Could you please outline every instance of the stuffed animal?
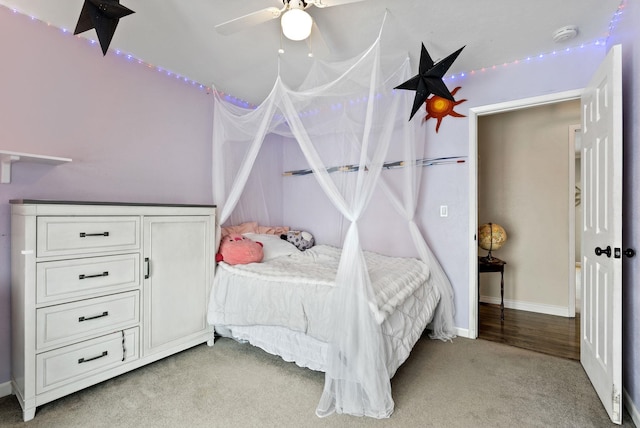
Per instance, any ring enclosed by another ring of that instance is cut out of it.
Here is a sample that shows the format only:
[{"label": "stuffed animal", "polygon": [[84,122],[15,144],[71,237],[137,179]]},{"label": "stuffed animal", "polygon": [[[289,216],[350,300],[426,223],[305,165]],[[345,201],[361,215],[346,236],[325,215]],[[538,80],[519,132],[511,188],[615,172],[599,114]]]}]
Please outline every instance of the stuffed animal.
[{"label": "stuffed animal", "polygon": [[242,235],[233,233],[222,237],[218,253],[216,255],[216,262],[223,261],[231,265],[240,264],[246,264],[256,262],[261,262],[263,258],[263,244],[260,242],[254,241]]},{"label": "stuffed animal", "polygon": [[315,242],[314,237],[309,232],[303,231],[290,231],[286,234],[280,234],[281,239],[285,240],[291,243],[297,247],[301,251],[303,251],[314,246]]}]

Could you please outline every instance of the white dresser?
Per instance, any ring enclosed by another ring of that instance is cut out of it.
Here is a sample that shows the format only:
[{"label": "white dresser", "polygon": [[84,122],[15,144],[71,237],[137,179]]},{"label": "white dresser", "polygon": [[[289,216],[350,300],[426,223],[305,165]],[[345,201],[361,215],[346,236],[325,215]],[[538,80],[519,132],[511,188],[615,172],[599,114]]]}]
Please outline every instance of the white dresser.
[{"label": "white dresser", "polygon": [[11,201],[12,216],[11,235],[12,387],[22,407],[25,421],[33,419],[37,406],[204,342],[213,343],[213,331],[205,319],[214,266],[215,232],[215,206],[131,204],[29,200]]}]

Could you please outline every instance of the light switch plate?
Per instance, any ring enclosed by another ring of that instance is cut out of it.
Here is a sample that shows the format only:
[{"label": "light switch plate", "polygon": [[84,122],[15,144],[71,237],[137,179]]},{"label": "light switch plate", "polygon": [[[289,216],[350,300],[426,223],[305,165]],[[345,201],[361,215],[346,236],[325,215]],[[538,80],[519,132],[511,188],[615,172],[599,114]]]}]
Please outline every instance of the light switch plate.
[{"label": "light switch plate", "polygon": [[448,206],[446,205],[441,205],[440,208],[440,217],[448,217]]}]

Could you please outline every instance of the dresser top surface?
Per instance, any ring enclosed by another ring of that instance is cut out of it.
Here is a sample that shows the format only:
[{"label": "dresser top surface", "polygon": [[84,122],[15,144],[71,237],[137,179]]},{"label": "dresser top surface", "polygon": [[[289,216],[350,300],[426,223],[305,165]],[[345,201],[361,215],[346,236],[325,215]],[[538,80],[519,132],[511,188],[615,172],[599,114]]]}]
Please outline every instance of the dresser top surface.
[{"label": "dresser top surface", "polygon": [[215,208],[217,205],[189,204],[178,204],[156,203],[117,202],[93,201],[71,201],[57,200],[35,199],[15,199],[9,201],[10,204],[19,205],[75,205],[120,206],[126,206],[157,207],[190,207],[211,208]]}]

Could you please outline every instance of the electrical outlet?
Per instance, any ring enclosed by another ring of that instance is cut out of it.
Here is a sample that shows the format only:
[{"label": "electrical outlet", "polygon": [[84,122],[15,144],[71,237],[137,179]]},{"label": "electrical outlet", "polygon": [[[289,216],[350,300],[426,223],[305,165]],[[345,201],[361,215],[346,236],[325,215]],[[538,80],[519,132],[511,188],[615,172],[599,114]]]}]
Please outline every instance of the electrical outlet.
[{"label": "electrical outlet", "polygon": [[440,217],[448,217],[448,206],[446,205],[441,205],[440,208]]}]

